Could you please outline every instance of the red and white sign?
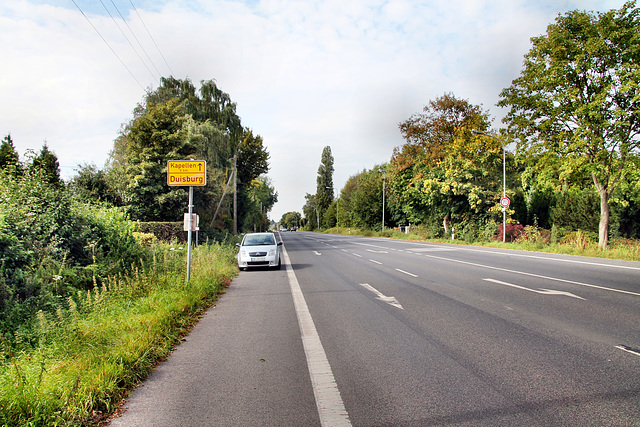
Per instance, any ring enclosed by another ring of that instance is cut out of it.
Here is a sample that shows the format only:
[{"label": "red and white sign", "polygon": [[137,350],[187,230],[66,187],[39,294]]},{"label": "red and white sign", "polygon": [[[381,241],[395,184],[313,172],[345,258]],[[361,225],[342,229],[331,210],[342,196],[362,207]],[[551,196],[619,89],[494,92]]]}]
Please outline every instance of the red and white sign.
[{"label": "red and white sign", "polygon": [[505,208],[509,207],[510,203],[510,199],[506,197],[504,197],[500,199],[500,203],[503,208]]}]

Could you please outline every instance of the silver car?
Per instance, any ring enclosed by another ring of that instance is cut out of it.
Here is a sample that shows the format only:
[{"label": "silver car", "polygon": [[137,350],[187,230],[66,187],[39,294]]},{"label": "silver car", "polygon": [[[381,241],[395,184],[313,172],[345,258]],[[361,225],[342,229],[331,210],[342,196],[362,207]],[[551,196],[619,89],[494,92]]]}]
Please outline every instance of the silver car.
[{"label": "silver car", "polygon": [[281,268],[280,247],[283,243],[277,241],[274,233],[250,233],[245,235],[241,243],[236,245],[240,248],[237,257],[239,269],[243,270],[250,267],[272,267],[277,269]]}]

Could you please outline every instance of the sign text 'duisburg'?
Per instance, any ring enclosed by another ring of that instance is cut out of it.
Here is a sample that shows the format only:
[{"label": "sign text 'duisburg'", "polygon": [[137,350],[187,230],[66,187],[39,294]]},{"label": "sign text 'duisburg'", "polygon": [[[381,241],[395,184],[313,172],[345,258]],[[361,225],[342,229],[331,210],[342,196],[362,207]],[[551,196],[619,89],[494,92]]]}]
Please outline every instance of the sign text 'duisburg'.
[{"label": "sign text 'duisburg'", "polygon": [[170,186],[206,186],[206,161],[199,160],[181,161],[175,161],[168,161],[167,178],[167,184]]}]

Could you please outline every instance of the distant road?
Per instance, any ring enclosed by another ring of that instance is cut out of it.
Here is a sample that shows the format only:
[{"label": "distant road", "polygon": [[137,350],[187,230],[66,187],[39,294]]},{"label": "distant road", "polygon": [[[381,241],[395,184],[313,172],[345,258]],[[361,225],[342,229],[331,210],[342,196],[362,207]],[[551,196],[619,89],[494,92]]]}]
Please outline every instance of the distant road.
[{"label": "distant road", "polygon": [[288,260],[280,271],[243,271],[226,293],[164,364],[133,395],[124,416],[114,421],[112,426],[302,426],[325,425],[383,426],[466,425],[471,426],[619,426],[640,425],[640,263],[605,260],[507,250],[298,232],[281,234]]}]

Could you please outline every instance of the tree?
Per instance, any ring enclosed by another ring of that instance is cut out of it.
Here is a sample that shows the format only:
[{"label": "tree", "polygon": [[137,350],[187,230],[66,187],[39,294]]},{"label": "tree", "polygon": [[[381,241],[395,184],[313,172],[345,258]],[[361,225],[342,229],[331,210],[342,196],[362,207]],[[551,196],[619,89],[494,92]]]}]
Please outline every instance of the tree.
[{"label": "tree", "polygon": [[317,206],[316,195],[307,193],[305,196],[306,203],[303,207],[303,212],[305,216],[306,223],[309,229],[313,230],[320,227],[320,219],[319,212]]},{"label": "tree", "polygon": [[[370,170],[365,170],[359,174],[357,181],[357,187],[353,193],[350,201],[353,224],[357,227],[372,229],[382,229],[382,225],[383,199],[382,195],[383,189],[383,180],[385,173],[385,166],[376,166]],[[384,218],[389,219],[389,215],[387,213]]]},{"label": "tree", "polygon": [[280,227],[291,228],[300,226],[301,220],[301,213],[293,211],[295,212],[288,212],[283,215],[280,221]]},{"label": "tree", "polygon": [[332,201],[333,201],[334,189],[333,183],[334,161],[330,146],[326,146],[323,150],[320,164],[317,175],[317,187],[315,200],[317,209],[318,209],[319,221],[322,225],[324,216]]},{"label": "tree", "polygon": [[548,26],[546,35],[532,38],[532,48],[526,56],[522,73],[510,86],[502,91],[499,105],[512,107],[504,120],[519,139],[518,148],[531,153],[548,153],[561,157],[566,162],[585,169],[590,175],[600,200],[599,245],[603,250],[609,244],[610,198],[627,174],[629,157],[638,150],[640,141],[640,40],[637,35],[640,27],[639,11],[632,0],[619,9],[597,14],[575,11],[557,17],[555,23]]},{"label": "tree", "polygon": [[55,187],[62,187],[63,183],[60,175],[59,162],[57,156],[53,152],[49,150],[47,143],[45,142],[42,147],[40,152],[33,160],[31,166],[33,169],[38,171],[43,175],[41,175],[45,182]]},{"label": "tree", "polygon": [[177,98],[163,104],[148,104],[144,114],[130,124],[117,141],[112,156],[112,167],[110,172],[112,176],[125,177],[115,184],[122,199],[133,219],[144,221],[157,221],[176,220],[181,218],[187,198],[187,191],[180,187],[170,187],[166,185],[167,160],[189,158],[195,151],[195,147],[188,142],[186,130],[183,125],[186,119]]},{"label": "tree", "polygon": [[12,139],[10,134],[5,137],[0,145],[0,169],[5,169],[9,167],[19,168],[19,156],[16,150]]},{"label": "tree", "polygon": [[431,225],[443,224],[446,232],[450,220],[468,222],[472,219],[483,219],[490,216],[492,207],[498,206],[502,190],[502,147],[494,138],[472,137],[471,129],[486,130],[490,125],[488,113],[466,100],[457,98],[452,94],[445,94],[424,106],[424,114],[415,114],[408,120],[399,124],[400,130],[407,143],[394,151],[389,170],[389,209],[396,223],[421,223]]},{"label": "tree", "polygon": [[85,202],[105,202],[111,205],[118,205],[117,197],[115,193],[109,185],[106,176],[106,172],[97,168],[95,164],[86,164],[80,165],[76,170],[76,174],[69,184],[71,190],[76,197]]}]

